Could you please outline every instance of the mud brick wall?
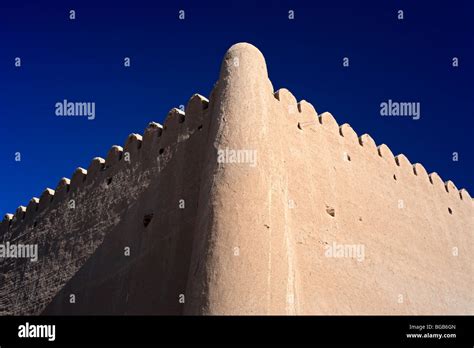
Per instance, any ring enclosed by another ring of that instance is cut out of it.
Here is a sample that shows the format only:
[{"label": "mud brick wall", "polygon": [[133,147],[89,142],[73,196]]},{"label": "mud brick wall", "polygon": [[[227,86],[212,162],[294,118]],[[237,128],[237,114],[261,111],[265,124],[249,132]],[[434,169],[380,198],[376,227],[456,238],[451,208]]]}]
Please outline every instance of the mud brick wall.
[{"label": "mud brick wall", "polygon": [[[192,228],[194,223],[199,185],[200,148],[206,139],[208,100],[196,94],[190,99],[184,113],[177,109],[171,110],[163,126],[151,122],[143,136],[131,134],[123,147],[113,146],[105,159],[95,157],[87,170],[78,167],[70,180],[62,178],[55,190],[46,189],[39,200],[33,198],[27,208],[20,207],[14,216],[7,216],[2,224],[2,241],[11,243],[38,244],[38,262],[32,262],[28,259],[4,259],[1,263],[0,307],[3,314],[77,313],[179,313],[181,309],[177,300],[180,293],[184,293],[192,239]],[[141,301],[145,292],[156,294],[148,303]],[[112,305],[106,301],[116,297],[118,301]],[[75,296],[76,303],[70,304],[70,294]]]},{"label": "mud brick wall", "polygon": [[[162,126],[152,122],[142,135],[131,134],[123,147],[113,146],[105,159],[95,158],[87,170],[78,167],[70,180],[62,179],[55,190],[47,189],[43,194],[4,219],[0,227],[0,237],[3,242],[39,244],[39,260],[7,259],[0,261],[0,313],[5,314],[474,314],[474,261],[472,251],[474,243],[474,207],[469,193],[434,173],[428,174],[420,163],[413,164],[402,154],[394,156],[387,144],[378,145],[367,133],[360,136],[347,124],[339,126],[333,116],[326,112],[320,114],[306,100],[298,101],[286,88],[275,91],[268,77],[264,56],[250,44],[236,44],[224,56],[219,78],[208,100],[198,95],[191,98],[184,112],[173,108]],[[221,163],[217,153],[223,149],[250,151],[255,154],[256,163]],[[363,258],[328,256],[327,249],[334,245],[363,247]]]}]

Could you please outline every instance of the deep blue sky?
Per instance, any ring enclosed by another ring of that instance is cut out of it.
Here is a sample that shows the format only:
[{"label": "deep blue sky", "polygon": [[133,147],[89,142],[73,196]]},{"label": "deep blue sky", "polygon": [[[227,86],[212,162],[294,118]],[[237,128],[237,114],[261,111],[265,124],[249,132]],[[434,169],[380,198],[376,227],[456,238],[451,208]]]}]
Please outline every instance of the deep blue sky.
[{"label": "deep blue sky", "polygon": [[[287,87],[299,100],[306,99],[320,112],[330,111],[340,124],[348,121],[358,134],[369,133],[378,144],[386,143],[395,154],[404,153],[412,163],[421,162],[429,172],[437,171],[444,180],[452,179],[458,188],[465,187],[474,196],[473,127],[474,78],[473,73],[473,1],[366,1],[291,1],[272,1],[267,3],[252,1],[100,1],[38,1],[0,1],[0,214],[12,212],[48,187],[55,188],[61,176],[70,177],[77,166],[87,167],[94,156],[104,157],[113,144],[123,145],[127,135],[133,132],[142,133],[149,121],[162,122],[170,108],[186,103],[193,93],[208,95],[218,76],[220,62],[227,48],[237,42],[245,41],[254,44],[264,53],[274,88]],[[96,120],[90,121],[81,117],[56,118],[54,104],[64,99],[75,101],[92,101],[96,103]],[[381,117],[379,104],[387,99],[421,103],[421,120],[400,117]],[[132,57],[131,68],[123,68],[124,56]],[[345,55],[350,58],[350,68],[342,68],[342,59]],[[453,56],[459,57],[460,67],[453,69],[451,62]],[[76,10],[76,21],[68,20],[69,9]],[[21,69],[14,67],[14,57],[22,57]],[[179,9],[186,10],[186,20],[178,20]],[[397,20],[397,9],[404,10],[405,20]],[[14,152],[21,152],[22,162],[14,162]],[[295,10],[295,21],[287,18],[289,9]],[[453,151],[459,152],[459,162],[452,162]]]}]

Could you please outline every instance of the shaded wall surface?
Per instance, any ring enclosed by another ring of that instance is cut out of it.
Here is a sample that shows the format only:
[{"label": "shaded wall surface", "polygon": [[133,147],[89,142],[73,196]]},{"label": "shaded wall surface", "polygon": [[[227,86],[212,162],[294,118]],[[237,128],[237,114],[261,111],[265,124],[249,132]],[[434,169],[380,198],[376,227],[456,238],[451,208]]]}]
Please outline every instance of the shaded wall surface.
[{"label": "shaded wall surface", "polygon": [[70,180],[62,179],[55,190],[48,189],[38,198],[4,218],[0,228],[0,241],[38,245],[38,261],[10,258],[0,260],[0,314],[19,314],[474,314],[474,216],[473,201],[466,190],[458,190],[451,181],[443,182],[436,173],[428,174],[421,164],[411,164],[404,155],[394,156],[387,145],[377,145],[369,135],[358,136],[348,124],[339,126],[330,113],[318,114],[313,106],[305,101],[299,101],[287,89],[273,90],[262,54],[250,44],[236,44],[224,56],[219,78],[209,99],[194,94],[184,111],[172,109],[163,126],[151,122],[142,136],[131,133],[123,147],[113,146],[105,159],[95,158],[87,170],[78,167]]}]

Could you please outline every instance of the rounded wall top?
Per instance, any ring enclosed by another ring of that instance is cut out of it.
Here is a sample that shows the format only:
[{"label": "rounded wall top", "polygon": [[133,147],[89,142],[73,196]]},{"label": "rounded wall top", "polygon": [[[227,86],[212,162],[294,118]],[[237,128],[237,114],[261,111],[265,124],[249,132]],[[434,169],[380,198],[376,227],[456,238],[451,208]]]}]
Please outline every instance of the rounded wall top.
[{"label": "rounded wall top", "polygon": [[220,79],[226,78],[227,76],[237,74],[244,72],[255,77],[261,76],[260,77],[268,78],[267,66],[263,55],[258,48],[248,43],[242,42],[233,45],[228,49],[221,64]]}]

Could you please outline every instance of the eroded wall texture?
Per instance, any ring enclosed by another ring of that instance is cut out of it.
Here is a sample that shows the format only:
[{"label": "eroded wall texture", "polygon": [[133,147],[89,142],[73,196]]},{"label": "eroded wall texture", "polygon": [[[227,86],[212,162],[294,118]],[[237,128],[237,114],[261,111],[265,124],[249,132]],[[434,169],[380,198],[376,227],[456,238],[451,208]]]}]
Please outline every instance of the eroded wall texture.
[{"label": "eroded wall texture", "polygon": [[224,57],[218,81],[209,99],[194,94],[184,112],[172,109],[163,126],[151,122],[142,136],[131,134],[123,147],[113,146],[105,159],[95,158],[87,170],[78,167],[70,180],[62,179],[55,190],[48,189],[38,198],[4,218],[0,228],[0,241],[38,245],[39,258],[36,263],[26,259],[7,258],[0,261],[0,314],[399,314],[474,314],[474,308],[474,214],[473,201],[466,190],[458,190],[451,181],[444,183],[436,173],[428,174],[420,163],[412,165],[404,155],[394,156],[387,145],[377,145],[369,135],[358,136],[348,124],[339,126],[329,112],[319,114],[306,100],[298,102],[287,89],[273,90],[262,54],[253,46],[241,43],[231,47]]}]

